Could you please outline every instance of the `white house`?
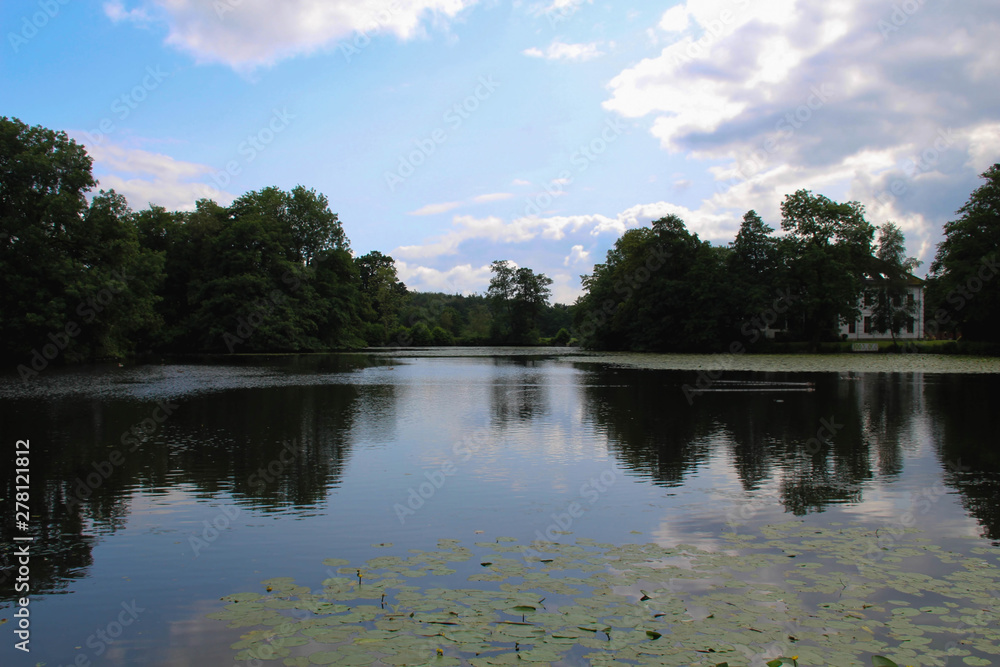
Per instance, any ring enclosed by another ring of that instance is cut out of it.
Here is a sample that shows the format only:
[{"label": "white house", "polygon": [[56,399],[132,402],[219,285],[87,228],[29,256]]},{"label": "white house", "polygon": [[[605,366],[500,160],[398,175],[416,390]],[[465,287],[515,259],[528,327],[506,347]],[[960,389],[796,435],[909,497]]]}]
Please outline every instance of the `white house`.
[{"label": "white house", "polygon": [[[841,329],[842,339],[861,341],[891,338],[890,332],[876,331],[873,324],[877,285],[886,280],[886,276],[880,274],[876,276],[869,276],[865,282],[871,287],[865,290],[858,300],[860,315],[859,319],[852,322],[842,321]],[[922,339],[924,335],[924,291],[925,281],[907,273],[907,284],[905,296],[897,297],[893,306],[902,307],[906,303],[912,315],[896,336],[897,339],[908,340]]]}]

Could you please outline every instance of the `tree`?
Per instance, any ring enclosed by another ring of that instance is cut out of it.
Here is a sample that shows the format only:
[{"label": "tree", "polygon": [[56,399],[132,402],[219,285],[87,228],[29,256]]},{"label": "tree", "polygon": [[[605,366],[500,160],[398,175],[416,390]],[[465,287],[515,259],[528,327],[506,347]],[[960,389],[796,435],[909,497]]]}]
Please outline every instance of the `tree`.
[{"label": "tree", "polygon": [[814,348],[824,337],[832,337],[841,319],[852,321],[859,317],[857,299],[864,286],[864,277],[870,268],[874,227],[864,218],[864,207],[858,202],[837,203],[821,195],[813,195],[809,190],[801,190],[787,196],[782,204],[782,229],[788,233],[781,241],[781,249],[789,268],[790,277],[797,297],[795,310],[801,319],[803,333]]},{"label": "tree", "polygon": [[772,234],[774,229],[765,223],[753,209],[745,214],[734,242],[730,245],[731,253],[728,258],[727,267],[734,283],[739,285],[740,298],[734,301],[733,308],[742,329],[743,323],[758,321],[759,316],[766,311],[776,298],[776,291],[782,287],[781,269],[782,265],[778,241]]},{"label": "tree", "polygon": [[399,311],[408,295],[406,285],[399,281],[393,258],[378,251],[374,251],[355,259],[360,279],[362,319],[374,326],[365,338],[370,345],[381,345],[388,341],[393,326],[397,319]]},{"label": "tree", "polygon": [[514,300],[513,317],[513,340],[521,344],[537,342],[539,335],[539,319],[543,312],[548,306],[553,280],[542,274],[535,274],[531,268],[519,267],[515,275],[516,294]]},{"label": "tree", "polygon": [[907,257],[903,232],[896,224],[890,221],[879,227],[879,238],[875,254],[877,261],[872,272],[880,276],[874,279],[873,291],[875,296],[872,323],[874,330],[881,332],[889,332],[894,342],[896,336],[915,314],[915,304],[909,302],[907,295],[911,272],[921,263],[913,257]]},{"label": "tree", "polygon": [[1000,271],[1000,184],[1000,163],[996,163],[980,176],[987,181],[973,192],[966,203],[957,212],[960,217],[946,224],[944,230],[945,239],[939,244],[937,254],[930,268],[932,286],[929,296],[929,312],[933,312],[932,329],[956,325],[965,339],[1000,342],[1000,290],[992,282]]},{"label": "tree", "polygon": [[140,247],[132,213],[123,198],[112,191],[98,193],[88,205],[87,194],[96,184],[91,173],[92,161],[83,148],[65,135],[39,126],[30,127],[18,120],[0,117],[0,348],[0,355],[10,360],[25,361],[31,356],[31,368],[21,364],[28,375],[45,368],[49,362],[123,356],[134,351],[137,331],[153,326],[154,291],[162,278],[159,255]]},{"label": "tree", "polygon": [[547,306],[551,292],[550,287],[553,281],[543,274],[536,274],[527,267],[515,268],[508,260],[498,260],[491,263],[491,269],[493,273],[487,293],[493,314],[493,336],[496,341],[507,344],[530,344],[538,340],[538,318]]},{"label": "tree", "polygon": [[226,208],[207,200],[199,201],[194,212],[184,215],[182,224],[175,224],[162,214],[151,212],[144,223],[148,238],[166,245],[169,278],[166,288],[180,305],[165,309],[170,337],[163,343],[175,350],[246,352],[275,351],[318,351],[363,344],[360,335],[360,279],[337,215],[329,211],[326,198],[300,186],[289,192],[272,187],[244,194]]},{"label": "tree", "polygon": [[718,349],[730,341],[732,321],[726,274],[727,249],[713,247],[689,232],[679,217],[670,215],[653,222],[651,228],[639,228],[626,231],[608,252],[606,262],[594,266],[594,274],[581,277],[585,293],[577,302],[575,320],[578,336],[584,346],[602,349],[666,350]]}]

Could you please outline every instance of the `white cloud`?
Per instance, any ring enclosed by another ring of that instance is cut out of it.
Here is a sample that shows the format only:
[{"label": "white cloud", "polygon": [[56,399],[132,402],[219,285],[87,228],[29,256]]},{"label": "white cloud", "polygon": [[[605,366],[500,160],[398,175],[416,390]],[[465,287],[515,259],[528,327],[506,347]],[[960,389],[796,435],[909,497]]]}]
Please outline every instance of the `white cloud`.
[{"label": "white cloud", "polygon": [[651,135],[667,150],[705,161],[719,188],[697,208],[694,224],[714,233],[720,231],[720,217],[755,208],[776,227],[781,199],[796,189],[807,188],[838,199],[852,198],[865,204],[873,224],[895,219],[907,232],[910,249],[929,259],[941,226],[978,183],[975,175],[1000,158],[1000,127],[993,112],[1000,104],[1000,95],[984,74],[1000,59],[1000,13],[989,0],[971,0],[959,14],[949,6],[922,2],[914,13],[894,17],[892,8],[859,0],[830,3],[782,0],[764,3],[734,3],[727,0],[687,0],[664,13],[654,33],[669,44],[658,53],[626,69],[611,80],[605,108],[628,118],[648,118]]},{"label": "white cloud", "polygon": [[409,215],[420,216],[433,215],[437,215],[451,211],[457,208],[471,204],[483,204],[506,200],[514,196],[512,193],[500,192],[475,196],[467,200],[427,204],[416,210],[409,212]]},{"label": "white cloud", "polygon": [[103,4],[104,13],[114,22],[129,21],[139,23],[144,23],[149,21],[149,16],[145,10],[141,8],[130,10],[126,10],[123,4],[120,0],[114,0]]},{"label": "white cloud", "polygon": [[587,61],[603,55],[598,42],[570,44],[557,41],[551,43],[545,51],[535,47],[524,50],[522,54],[532,57],[543,58],[551,60]]},{"label": "white cloud", "polygon": [[193,210],[197,199],[209,198],[226,206],[234,200],[233,195],[196,180],[207,177],[213,170],[210,166],[177,160],[170,156],[127,147],[109,142],[88,144],[85,133],[69,132],[71,136],[86,147],[88,154],[94,159],[94,172],[101,189],[114,190],[125,197],[133,209],[138,210],[153,204],[165,207],[169,210]]},{"label": "white cloud", "polygon": [[564,266],[569,266],[578,264],[587,261],[591,253],[585,250],[583,245],[573,245],[570,254],[564,259]]},{"label": "white cloud", "polygon": [[668,9],[662,16],[659,24],[659,28],[667,32],[680,32],[688,28],[690,24],[690,17],[687,9],[684,4],[680,4]]},{"label": "white cloud", "polygon": [[553,0],[545,4],[536,4],[534,11],[535,16],[545,16],[553,27],[569,18],[576,13],[583,4],[590,4],[593,0]]},{"label": "white cloud", "polygon": [[462,264],[446,270],[441,270],[419,265],[413,265],[397,259],[395,264],[399,278],[410,288],[419,291],[433,291],[437,292],[471,294],[481,290],[488,284],[491,274],[489,265],[474,267],[470,264]]},{"label": "white cloud", "polygon": [[512,182],[513,185],[520,186],[529,186],[533,184],[529,181],[522,179],[514,179]]},{"label": "white cloud", "polygon": [[376,34],[391,34],[405,41],[421,34],[425,20],[439,21],[453,18],[477,0],[285,0],[279,4],[263,0],[138,0],[136,9],[127,9],[121,0],[115,0],[105,5],[105,13],[114,21],[126,20],[143,21],[152,16],[166,23],[169,29],[167,42],[206,62],[220,62],[236,68],[248,69],[297,55],[310,53],[361,33],[370,37]]},{"label": "white cloud", "polygon": [[234,200],[233,196],[204,183],[192,182],[179,182],[160,177],[148,179],[126,179],[116,175],[108,175],[98,178],[101,189],[112,189],[126,197],[132,210],[140,210],[152,205],[161,206],[171,211],[189,211],[194,210],[196,202],[201,199],[210,199],[227,206]]},{"label": "white cloud", "polygon": [[494,244],[522,244],[538,240],[563,241],[569,235],[587,235],[595,237],[607,234],[619,236],[628,229],[646,225],[657,219],[673,214],[684,219],[688,229],[705,239],[731,238],[735,233],[738,219],[729,211],[716,212],[709,207],[694,211],[665,201],[632,206],[614,217],[599,214],[541,217],[522,217],[507,221],[495,216],[482,218],[466,215],[456,215],[453,219],[453,230],[429,240],[423,244],[397,247],[390,253],[394,257],[425,260],[459,253],[463,243],[476,240],[489,241]]},{"label": "white cloud", "polygon": [[440,214],[450,211],[462,205],[462,202],[446,202],[442,203],[428,204],[416,210],[409,213],[409,215],[422,216]]},{"label": "white cloud", "polygon": [[487,203],[505,200],[512,198],[514,195],[511,193],[499,192],[497,193],[491,193],[477,196],[472,199],[473,202],[478,203]]}]

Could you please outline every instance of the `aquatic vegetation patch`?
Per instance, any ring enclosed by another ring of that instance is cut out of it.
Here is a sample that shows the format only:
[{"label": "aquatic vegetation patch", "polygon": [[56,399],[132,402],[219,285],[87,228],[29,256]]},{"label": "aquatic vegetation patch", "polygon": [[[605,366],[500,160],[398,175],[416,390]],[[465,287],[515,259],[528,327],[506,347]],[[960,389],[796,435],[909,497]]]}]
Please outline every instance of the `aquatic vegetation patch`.
[{"label": "aquatic vegetation patch", "polygon": [[[989,665],[1000,656],[1000,607],[1000,548],[977,545],[966,554],[947,551],[911,530],[879,558],[871,557],[871,530],[859,526],[815,527],[798,520],[764,527],[752,534],[725,533],[726,549],[709,552],[692,545],[608,544],[580,538],[573,544],[552,542],[523,545],[510,537],[466,546],[456,540],[441,540],[434,551],[411,551],[412,556],[379,556],[358,567],[338,558],[324,561],[333,573],[316,591],[285,577],[261,581],[263,591],[227,595],[228,606],[208,616],[238,628],[252,628],[234,646],[236,660],[273,660],[290,667],[314,665],[470,666],[571,664],[696,665],[944,665],[950,656],[970,665]],[[451,583],[464,576],[467,585],[438,585],[437,576]]]}]

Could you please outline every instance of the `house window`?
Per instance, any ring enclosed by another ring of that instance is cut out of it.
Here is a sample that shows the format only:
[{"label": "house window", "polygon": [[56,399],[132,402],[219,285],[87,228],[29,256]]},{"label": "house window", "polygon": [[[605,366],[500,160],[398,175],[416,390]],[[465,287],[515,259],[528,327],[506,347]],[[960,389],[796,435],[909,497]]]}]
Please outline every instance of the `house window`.
[{"label": "house window", "polygon": [[907,322],[907,333],[912,334],[914,333],[915,327],[915,323],[914,318],[910,317]]},{"label": "house window", "polygon": [[893,296],[893,305],[896,307],[900,307],[902,304],[902,296],[898,294],[897,294]]},{"label": "house window", "polygon": [[865,334],[872,334],[871,317],[867,315],[864,319],[864,330],[863,328]]},{"label": "house window", "polygon": [[873,303],[873,295],[871,291],[864,291],[864,303],[865,307],[871,307]]},{"label": "house window", "polygon": [[857,329],[856,325],[856,321],[852,321],[849,323],[848,332],[850,334],[855,334]]},{"label": "house window", "polygon": [[913,306],[915,302],[915,298],[913,293],[908,293],[907,296],[907,303],[909,306]]}]

